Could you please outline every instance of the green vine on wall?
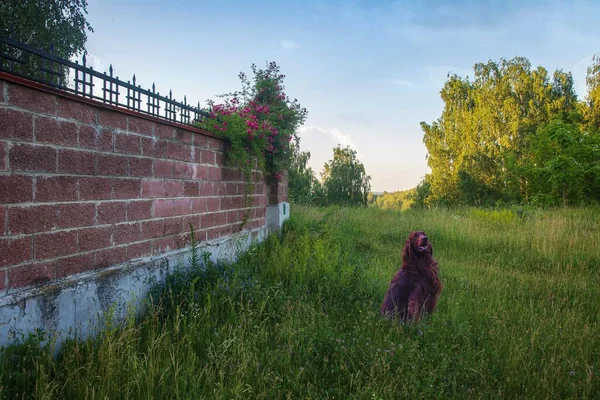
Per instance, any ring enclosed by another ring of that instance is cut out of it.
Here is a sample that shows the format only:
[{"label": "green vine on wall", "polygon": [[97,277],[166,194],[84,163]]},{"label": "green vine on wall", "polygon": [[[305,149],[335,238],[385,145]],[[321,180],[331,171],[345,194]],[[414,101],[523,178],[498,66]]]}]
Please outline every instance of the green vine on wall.
[{"label": "green vine on wall", "polygon": [[285,92],[283,82],[285,75],[281,74],[279,66],[274,62],[270,62],[264,70],[253,64],[252,69],[254,76],[252,83],[243,72],[239,74],[243,90],[218,96],[225,100],[218,104],[208,100],[210,117],[196,125],[213,133],[218,137],[225,139],[229,145],[226,152],[226,165],[239,169],[243,172],[245,183],[245,206],[247,210],[241,226],[247,222],[254,192],[253,170],[257,167],[265,173],[268,183],[278,182],[283,177],[283,173],[289,166],[292,154],[290,142],[297,138],[296,131],[305,121],[308,111],[300,105],[297,99],[292,100]]}]

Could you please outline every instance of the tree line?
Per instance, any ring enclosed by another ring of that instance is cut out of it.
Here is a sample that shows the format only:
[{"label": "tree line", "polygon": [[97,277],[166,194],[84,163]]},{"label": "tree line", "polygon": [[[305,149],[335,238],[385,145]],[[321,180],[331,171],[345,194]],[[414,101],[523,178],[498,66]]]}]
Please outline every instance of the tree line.
[{"label": "tree line", "polygon": [[418,186],[426,192],[421,205],[464,205],[485,206],[503,204],[566,205],[590,203],[600,201],[600,58],[595,56],[587,72],[587,97],[582,101],[577,98],[572,73],[556,70],[552,75],[542,66],[532,69],[530,62],[523,57],[475,64],[473,80],[451,74],[441,91],[444,107],[441,116],[431,124],[421,122],[428,154],[427,161],[431,171]]}]

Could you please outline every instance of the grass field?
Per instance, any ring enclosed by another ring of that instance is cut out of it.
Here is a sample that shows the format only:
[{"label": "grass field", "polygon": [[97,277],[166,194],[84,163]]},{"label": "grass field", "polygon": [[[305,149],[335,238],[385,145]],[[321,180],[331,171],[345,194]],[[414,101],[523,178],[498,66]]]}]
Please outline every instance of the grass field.
[{"label": "grass field", "polygon": [[[293,216],[282,238],[273,237],[250,251],[235,265],[215,266],[195,271],[192,277],[177,276],[148,315],[139,323],[129,322],[123,330],[109,326],[98,340],[67,344],[55,362],[49,349],[37,351],[33,341],[19,348],[8,349],[0,364],[2,395],[6,398],[144,398],[262,398],[365,399],[430,398],[600,398],[600,210],[592,208],[518,212],[477,210],[388,212],[374,209],[308,208],[293,206]],[[378,317],[378,308],[391,277],[399,265],[401,248],[410,230],[424,230],[432,240],[444,287],[437,311],[417,324],[398,325]]]}]

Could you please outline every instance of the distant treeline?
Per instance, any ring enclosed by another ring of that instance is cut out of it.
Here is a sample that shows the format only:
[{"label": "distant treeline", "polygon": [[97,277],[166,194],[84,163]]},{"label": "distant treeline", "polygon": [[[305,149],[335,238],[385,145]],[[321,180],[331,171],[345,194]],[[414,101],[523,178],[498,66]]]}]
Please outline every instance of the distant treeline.
[{"label": "distant treeline", "polygon": [[587,71],[587,93],[583,102],[576,97],[572,73],[558,70],[551,75],[542,66],[532,70],[530,62],[525,57],[475,64],[473,79],[450,75],[441,92],[444,108],[441,116],[431,124],[421,122],[428,154],[427,159],[431,171],[415,190],[421,194],[415,198],[415,204],[428,205],[455,205],[460,204],[482,206],[505,204],[566,205],[598,202],[600,198],[600,58],[596,56]]}]

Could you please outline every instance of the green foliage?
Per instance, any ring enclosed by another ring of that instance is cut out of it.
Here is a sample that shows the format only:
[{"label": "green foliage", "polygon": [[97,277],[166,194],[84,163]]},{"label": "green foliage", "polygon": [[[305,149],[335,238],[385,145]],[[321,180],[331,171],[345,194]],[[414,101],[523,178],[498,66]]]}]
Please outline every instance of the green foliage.
[{"label": "green foliage", "polygon": [[292,101],[284,92],[284,76],[275,62],[269,62],[266,69],[257,68],[253,63],[252,68],[254,76],[252,83],[243,72],[239,75],[243,90],[219,96],[225,99],[224,104],[216,104],[209,100],[210,112],[211,117],[198,123],[198,126],[226,139],[230,145],[227,152],[227,161],[231,165],[242,169],[249,184],[252,169],[256,160],[261,169],[265,170],[268,178],[273,181],[281,180],[284,170],[289,168],[292,157],[291,141],[296,137],[296,129],[303,124],[307,115],[306,109],[301,107],[296,98]]},{"label": "green foliage", "polygon": [[578,204],[599,201],[597,185],[598,155],[598,132],[595,120],[597,114],[595,98],[600,74],[598,58],[594,58],[594,64],[588,70],[588,103],[577,102],[572,74],[557,70],[551,77],[543,67],[532,69],[528,59],[518,57],[510,60],[491,61],[474,65],[474,80],[451,75],[440,93],[445,106],[441,117],[431,124],[421,123],[428,154],[428,163],[432,171],[428,180],[430,192],[426,200],[429,204],[489,206],[503,204],[535,202],[541,204]]},{"label": "green foliage", "polygon": [[358,160],[356,151],[348,147],[342,148],[339,144],[333,151],[333,159],[324,165],[324,169],[321,175],[323,190],[323,199],[325,203],[330,205],[361,206],[366,206],[370,189],[370,176],[367,175],[363,164]]},{"label": "green foliage", "polygon": [[383,209],[404,211],[410,209],[414,205],[417,194],[417,188],[394,192],[391,193],[385,192],[377,197],[373,205],[379,208]]},{"label": "green foliage", "polygon": [[312,168],[308,167],[308,161],[310,158],[310,152],[305,152],[300,150],[299,142],[299,138],[296,138],[296,143],[291,145],[291,149],[292,155],[289,169],[288,170],[288,194],[290,201],[299,204],[315,204],[320,191],[320,185]]},{"label": "green foliage", "polygon": [[[87,31],[94,32],[85,18],[87,11],[87,0],[8,0],[0,2],[0,34],[20,41],[37,48],[53,52],[57,56],[67,59],[85,52],[85,45],[87,38]],[[19,66],[23,70],[17,71],[32,77],[48,79],[53,77],[39,77],[40,60],[35,59],[27,60],[27,64]],[[56,72],[64,74],[64,70]]]},{"label": "green foliage", "polygon": [[[600,362],[599,277],[597,271],[600,247],[591,245],[600,242],[600,216],[597,208],[569,208],[541,211],[532,209],[524,219],[516,210],[492,211],[465,209],[397,212],[366,208],[312,208],[297,206],[281,237],[272,235],[262,244],[252,248],[233,265],[216,265],[208,263],[168,282],[148,315],[137,324],[124,325],[94,340],[67,343],[56,360],[47,346],[40,349],[35,338],[22,347],[5,349],[0,360],[0,399],[42,398],[49,399],[111,398],[144,399],[155,398],[341,398],[445,398],[594,398],[600,391]],[[436,312],[417,324],[398,325],[381,318],[377,311],[391,278],[399,265],[401,248],[410,230],[424,229],[432,240],[444,287]]]}]

